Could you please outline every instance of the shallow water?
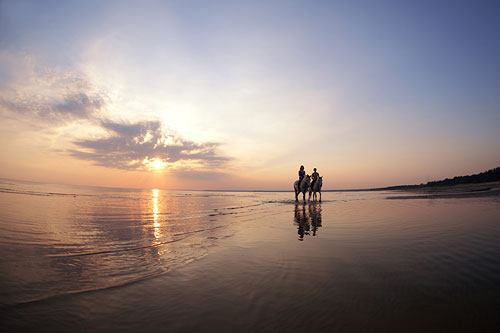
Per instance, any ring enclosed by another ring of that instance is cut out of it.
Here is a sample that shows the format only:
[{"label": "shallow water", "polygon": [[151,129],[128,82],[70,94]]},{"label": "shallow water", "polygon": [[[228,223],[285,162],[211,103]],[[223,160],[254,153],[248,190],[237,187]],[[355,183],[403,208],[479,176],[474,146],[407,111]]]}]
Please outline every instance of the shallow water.
[{"label": "shallow water", "polygon": [[[237,193],[163,191],[155,190],[150,191],[88,188],[2,181],[0,185],[0,230],[2,286],[0,304],[12,305],[40,300],[55,296],[108,288],[141,280],[163,274],[174,268],[204,256],[217,239],[231,236],[229,225],[265,212],[264,202],[259,194]],[[231,215],[231,220],[225,217]]]},{"label": "shallow water", "polygon": [[6,328],[36,330],[41,325],[62,331],[77,327],[81,330],[186,330],[233,329],[255,331],[319,330],[336,331],[406,331],[472,329],[490,330],[498,327],[497,313],[500,308],[500,198],[387,200],[388,192],[323,192],[323,203],[295,204],[292,193],[248,192],[148,191],[93,188],[41,184],[0,180],[0,301]]}]

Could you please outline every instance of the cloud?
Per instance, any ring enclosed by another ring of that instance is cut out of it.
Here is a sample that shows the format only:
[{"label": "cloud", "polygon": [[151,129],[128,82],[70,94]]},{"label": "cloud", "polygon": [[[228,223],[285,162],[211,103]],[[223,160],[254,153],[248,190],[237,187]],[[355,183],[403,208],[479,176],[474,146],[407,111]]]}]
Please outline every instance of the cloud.
[{"label": "cloud", "polygon": [[85,76],[75,72],[58,68],[44,67],[37,64],[33,57],[0,52],[0,72],[4,76],[0,81],[0,112],[7,116],[39,124],[52,125],[52,126],[81,119],[90,119],[102,111],[106,106],[108,98],[106,94],[93,85]]},{"label": "cloud", "polygon": [[51,97],[19,93],[8,97],[0,96],[0,106],[12,114],[30,121],[40,121],[58,124],[62,122],[66,122],[79,119],[89,119],[103,107],[105,103],[101,96],[82,91],[74,93],[64,93],[57,97]]},{"label": "cloud", "polygon": [[[96,165],[113,168],[129,170],[151,169],[155,167],[165,168],[171,171],[197,171],[202,178],[204,172],[214,172],[228,162],[229,158],[219,155],[217,151],[219,144],[213,142],[197,143],[187,139],[172,131],[167,130],[159,120],[130,123],[110,120],[106,115],[106,109],[114,103],[102,89],[97,88],[90,80],[80,73],[53,67],[39,65],[35,58],[31,56],[0,51],[0,116],[24,122],[36,128],[57,128],[85,120],[90,128],[107,133],[105,137],[94,139],[70,139],[62,144],[61,148],[75,158],[91,161]],[[69,144],[73,145],[72,149],[63,148]]]},{"label": "cloud", "polygon": [[106,120],[101,122],[101,127],[107,130],[110,135],[107,138],[79,140],[72,142],[79,148],[68,150],[72,156],[81,159],[91,161],[100,166],[131,170],[147,169],[149,164],[155,161],[159,161],[171,170],[179,169],[179,165],[192,165],[195,169],[199,168],[212,170],[221,167],[228,162],[229,158],[217,154],[218,143],[209,142],[203,143],[196,143],[164,129],[160,121],[145,121],[133,123],[120,123]]}]

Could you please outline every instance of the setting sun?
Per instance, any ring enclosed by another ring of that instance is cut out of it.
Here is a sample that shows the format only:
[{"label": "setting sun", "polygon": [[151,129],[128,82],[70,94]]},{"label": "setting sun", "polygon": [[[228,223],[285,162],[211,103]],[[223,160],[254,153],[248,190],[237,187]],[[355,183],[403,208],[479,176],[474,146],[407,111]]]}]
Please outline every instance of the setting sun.
[{"label": "setting sun", "polygon": [[144,163],[149,169],[156,170],[161,170],[168,164],[161,159],[157,158],[154,159],[150,160],[145,160]]}]

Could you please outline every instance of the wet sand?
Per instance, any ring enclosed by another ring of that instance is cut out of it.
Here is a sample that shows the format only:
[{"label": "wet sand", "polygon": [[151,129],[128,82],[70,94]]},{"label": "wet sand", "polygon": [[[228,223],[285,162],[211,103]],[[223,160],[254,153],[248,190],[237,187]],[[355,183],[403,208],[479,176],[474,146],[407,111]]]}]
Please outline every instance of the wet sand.
[{"label": "wet sand", "polygon": [[387,199],[428,199],[451,198],[466,198],[489,197],[500,197],[500,182],[488,182],[490,183],[470,184],[466,184],[450,186],[439,186],[415,189],[411,189],[397,190],[405,195],[391,196],[387,197]]},{"label": "wet sand", "polygon": [[[194,332],[230,331],[259,332],[363,332],[494,331],[500,327],[500,247],[498,241],[500,237],[500,202],[490,198],[430,200],[384,200],[389,193],[324,193],[324,203],[299,203],[266,194],[258,199],[270,203],[246,209],[241,213],[218,215],[223,221],[238,221],[229,225],[223,234],[211,234],[206,255],[158,276],[122,286],[59,296],[2,309],[3,328],[8,331],[47,331]],[[158,255],[164,255],[172,249],[166,244]]]}]

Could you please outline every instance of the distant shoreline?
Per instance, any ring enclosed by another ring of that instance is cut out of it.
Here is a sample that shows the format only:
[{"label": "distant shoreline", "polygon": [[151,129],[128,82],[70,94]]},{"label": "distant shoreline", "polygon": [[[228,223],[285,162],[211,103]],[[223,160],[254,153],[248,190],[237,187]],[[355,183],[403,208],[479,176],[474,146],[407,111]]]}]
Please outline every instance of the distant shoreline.
[{"label": "distant shoreline", "polygon": [[500,181],[493,182],[489,182],[473,184],[462,184],[447,186],[430,186],[418,188],[407,188],[393,189],[393,191],[399,191],[403,193],[411,193],[415,195],[390,196],[386,198],[391,200],[398,199],[428,199],[451,198],[466,198],[489,197],[500,197]]}]

